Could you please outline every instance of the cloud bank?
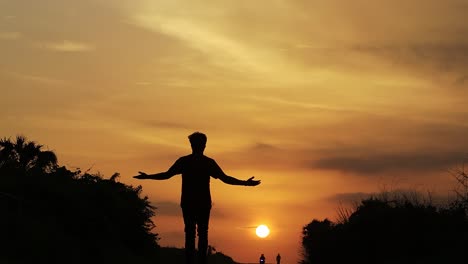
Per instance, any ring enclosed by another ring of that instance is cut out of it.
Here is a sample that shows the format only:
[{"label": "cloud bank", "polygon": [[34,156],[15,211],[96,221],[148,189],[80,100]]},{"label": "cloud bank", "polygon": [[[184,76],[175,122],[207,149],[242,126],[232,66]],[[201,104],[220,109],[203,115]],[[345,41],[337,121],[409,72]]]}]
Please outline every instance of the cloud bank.
[{"label": "cloud bank", "polygon": [[56,42],[48,43],[44,44],[44,47],[51,50],[61,52],[83,52],[92,51],[96,49],[93,45],[86,43],[67,40],[64,40],[60,42]]}]

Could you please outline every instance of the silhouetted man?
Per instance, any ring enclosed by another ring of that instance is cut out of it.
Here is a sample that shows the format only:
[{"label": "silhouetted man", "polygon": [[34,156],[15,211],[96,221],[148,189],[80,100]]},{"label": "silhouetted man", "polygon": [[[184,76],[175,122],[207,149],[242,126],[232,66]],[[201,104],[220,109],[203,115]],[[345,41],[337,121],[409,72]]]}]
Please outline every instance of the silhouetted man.
[{"label": "silhouetted man", "polygon": [[277,264],[280,264],[281,261],[281,257],[279,253],[278,254],[276,258],[276,260]]},{"label": "silhouetted man", "polygon": [[154,174],[147,174],[143,172],[133,178],[142,179],[146,179],[163,180],[168,179],[177,174],[182,174],[182,183],[181,204],[185,227],[185,240],[186,264],[193,264],[195,255],[195,229],[197,229],[198,237],[198,264],[206,264],[208,241],[208,227],[211,208],[212,204],[210,190],[210,176],[219,179],[225,183],[233,185],[255,186],[261,183],[259,180],[253,180],[254,176],[245,181],[226,175],[214,160],[204,155],[203,153],[206,146],[207,138],[205,134],[199,132],[195,132],[188,137],[192,148],[192,154],[180,158],[170,167],[168,171]]},{"label": "silhouetted man", "polygon": [[261,254],[259,262],[261,264],[265,264],[265,258],[264,254]]}]

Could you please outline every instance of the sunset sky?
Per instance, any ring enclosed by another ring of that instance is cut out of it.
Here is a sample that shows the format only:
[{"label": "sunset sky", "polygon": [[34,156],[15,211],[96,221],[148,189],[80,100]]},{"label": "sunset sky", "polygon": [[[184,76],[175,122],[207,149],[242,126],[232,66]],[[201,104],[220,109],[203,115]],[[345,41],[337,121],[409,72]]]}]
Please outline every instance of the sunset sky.
[{"label": "sunset sky", "polygon": [[[167,181],[140,181],[130,178],[140,170],[152,173],[167,170],[178,157],[191,153],[187,136],[197,130],[208,135],[206,155],[214,158],[227,174],[244,180],[254,175],[263,182],[259,187],[230,186],[213,179],[211,184],[214,203],[210,225],[210,244],[240,262],[256,262],[262,252],[271,262],[279,252],[285,263],[296,263],[300,258],[301,228],[313,219],[335,218],[338,205],[386,188],[436,192],[438,196],[448,196],[456,184],[447,170],[463,163],[468,157],[468,1],[464,0],[234,0],[186,0],[0,0],[0,137],[12,137],[21,134],[56,152],[61,165],[103,173],[107,178],[115,172],[121,172],[120,182],[143,186],[144,193],[158,209],[154,220],[163,246],[183,246],[183,222],[179,206],[181,177],[177,176]],[[266,239],[256,238],[254,230],[260,224],[269,225],[272,234]]]}]

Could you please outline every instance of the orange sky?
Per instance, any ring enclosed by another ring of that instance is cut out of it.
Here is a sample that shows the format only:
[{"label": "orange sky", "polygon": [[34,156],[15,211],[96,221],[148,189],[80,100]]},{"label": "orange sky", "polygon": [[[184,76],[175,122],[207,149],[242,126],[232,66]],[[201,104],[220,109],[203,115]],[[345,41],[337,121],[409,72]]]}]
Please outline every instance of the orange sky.
[{"label": "orange sky", "polygon": [[[7,137],[23,134],[55,151],[63,165],[102,172],[109,177],[115,171],[122,173],[121,182],[143,185],[146,194],[159,209],[155,220],[162,245],[183,246],[183,225],[179,207],[180,177],[161,182],[132,180],[138,170],[152,172],[165,171],[176,158],[191,152],[186,136],[195,131],[205,132],[208,136],[207,155],[216,159],[226,173],[244,180],[253,175],[262,180],[262,186],[251,188],[225,185],[215,179],[212,183],[214,204],[210,229],[210,244],[240,262],[255,262],[262,252],[271,262],[279,251],[285,263],[295,263],[300,257],[300,229],[314,218],[335,218],[339,203],[385,188],[430,190],[446,196],[455,183],[446,170],[462,163],[468,153],[468,24],[465,17],[468,12],[468,2],[461,0],[381,0],[320,0],[217,1],[145,0],[0,0],[0,92],[2,100],[0,136]],[[264,240],[255,237],[253,227],[262,223],[269,224],[272,234]]]}]

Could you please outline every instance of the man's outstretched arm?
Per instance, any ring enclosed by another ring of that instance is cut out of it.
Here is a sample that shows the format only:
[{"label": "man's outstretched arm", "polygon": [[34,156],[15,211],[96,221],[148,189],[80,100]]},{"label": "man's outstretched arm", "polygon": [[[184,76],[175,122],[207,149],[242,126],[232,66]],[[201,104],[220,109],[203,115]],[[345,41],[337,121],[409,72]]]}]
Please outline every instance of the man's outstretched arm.
[{"label": "man's outstretched arm", "polygon": [[234,185],[250,186],[254,186],[259,185],[261,181],[259,180],[253,180],[254,177],[252,177],[247,180],[241,180],[231,176],[224,174],[223,174],[219,176],[219,178],[220,180],[227,184]]},{"label": "man's outstretched arm", "polygon": [[162,172],[154,174],[147,174],[143,172],[139,171],[139,175],[135,176],[133,176],[133,178],[140,179],[147,179],[160,180],[164,180],[168,179],[177,174],[180,174],[182,169],[182,164],[181,159],[178,159],[166,172]]},{"label": "man's outstretched arm", "polygon": [[147,174],[143,172],[139,171],[139,175],[135,176],[133,176],[133,178],[140,179],[146,179],[161,180],[165,180],[170,178],[175,175],[169,172],[170,171],[153,174]]},{"label": "man's outstretched arm", "polygon": [[247,180],[241,180],[231,176],[227,175],[215,161],[213,159],[212,176],[219,179],[225,183],[228,184],[233,185],[252,186],[256,186],[260,184],[260,180],[253,180],[254,177],[252,177]]}]

